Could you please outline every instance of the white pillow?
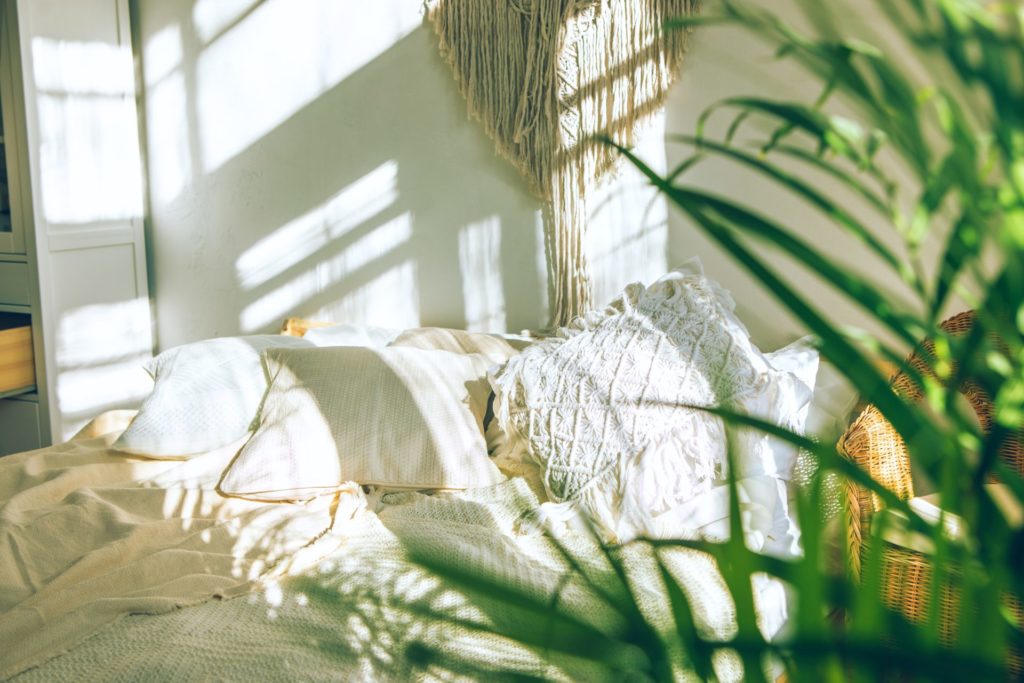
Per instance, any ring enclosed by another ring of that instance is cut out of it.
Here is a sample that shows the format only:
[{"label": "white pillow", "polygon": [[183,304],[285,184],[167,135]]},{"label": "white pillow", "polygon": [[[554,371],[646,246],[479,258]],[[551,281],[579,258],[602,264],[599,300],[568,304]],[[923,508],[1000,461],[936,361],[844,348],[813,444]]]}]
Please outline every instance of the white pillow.
[{"label": "white pillow", "polygon": [[407,329],[391,342],[390,346],[451,351],[455,353],[474,353],[484,355],[490,362],[498,364],[503,363],[529,344],[529,340],[514,340],[516,346],[507,339],[497,335],[482,333],[475,333],[462,330],[432,327]]},{"label": "white pillow", "polygon": [[158,355],[146,368],[155,381],[154,389],[144,401],[136,417],[113,445],[114,449],[155,458],[180,458],[217,449],[241,438],[250,430],[267,384],[260,358],[262,350],[274,347],[311,347],[310,342],[283,335],[255,335],[212,339],[172,348]]},{"label": "white pillow", "polygon": [[[819,368],[819,354],[809,336],[774,352],[763,354],[768,365],[764,390],[751,396],[742,407],[746,413],[778,425],[799,434],[804,434]],[[741,448],[750,456],[737,461],[738,476],[771,475],[788,481],[792,480],[798,454],[797,447],[786,441],[753,429],[745,429],[740,432]]]},{"label": "white pillow", "polygon": [[386,346],[394,340],[402,332],[396,329],[363,325],[340,324],[310,329],[302,337],[313,345],[321,347],[342,346],[359,346],[379,348]]},{"label": "white pillow", "polygon": [[453,489],[493,485],[504,479],[487,455],[481,424],[490,390],[485,375],[488,362],[483,356],[406,348],[333,347],[329,348],[270,350],[263,356],[270,383],[260,412],[258,429],[222,477],[219,488],[222,494],[266,501],[295,501],[334,491],[347,481],[390,488]]},{"label": "white pillow", "polygon": [[859,395],[852,383],[833,365],[827,362],[821,362],[814,387],[814,395],[806,418],[806,433],[824,442],[834,443],[838,438],[850,425],[852,412],[856,405]]},{"label": "white pillow", "polygon": [[[726,475],[725,427],[719,418],[684,406],[726,406],[782,423],[788,420],[772,402],[801,381],[788,371],[775,369],[750,341],[747,331],[733,313],[734,304],[728,293],[703,275],[699,262],[694,260],[648,287],[633,283],[604,312],[593,313],[556,337],[531,345],[491,378],[495,394],[495,413],[508,438],[507,449],[524,451],[544,469],[544,483],[551,500],[581,507],[612,540],[623,542],[654,529],[654,519],[721,485]],[[738,472],[785,469],[774,464],[773,442],[744,430],[737,440]],[[777,508],[776,494],[761,486],[751,488],[767,496],[753,503],[770,512]],[[804,406],[796,398],[787,405]]]}]

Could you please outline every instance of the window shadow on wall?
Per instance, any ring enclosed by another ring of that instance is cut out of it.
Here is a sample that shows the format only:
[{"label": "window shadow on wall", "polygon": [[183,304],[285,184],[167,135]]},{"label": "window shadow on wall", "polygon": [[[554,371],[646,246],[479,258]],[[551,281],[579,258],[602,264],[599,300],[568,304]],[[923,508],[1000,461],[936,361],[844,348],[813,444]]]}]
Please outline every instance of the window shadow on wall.
[{"label": "window shadow on wall", "polygon": [[[208,336],[276,331],[288,315],[405,327],[426,324],[494,330],[540,327],[546,320],[546,286],[537,200],[528,195],[514,170],[497,157],[482,130],[466,121],[465,105],[437,51],[433,33],[422,24],[234,153],[225,153],[217,134],[238,138],[230,123],[243,112],[215,110],[231,102],[229,93],[212,96],[210,78],[224,79],[223,59],[237,62],[238,79],[262,78],[247,72],[248,47],[220,55],[218,44],[274,2],[262,2],[205,45],[194,25],[197,5],[187,2],[170,9],[142,1],[141,32],[155,38],[165,29],[150,25],[146,13],[152,10],[154,25],[165,19],[181,39],[180,63],[147,85],[146,98],[151,197],[151,261],[162,348]],[[254,84],[226,81],[220,86],[252,96]],[[144,43],[143,61],[157,59]],[[279,94],[269,87],[263,94],[270,101]],[[162,118],[174,120],[169,137]]]}]

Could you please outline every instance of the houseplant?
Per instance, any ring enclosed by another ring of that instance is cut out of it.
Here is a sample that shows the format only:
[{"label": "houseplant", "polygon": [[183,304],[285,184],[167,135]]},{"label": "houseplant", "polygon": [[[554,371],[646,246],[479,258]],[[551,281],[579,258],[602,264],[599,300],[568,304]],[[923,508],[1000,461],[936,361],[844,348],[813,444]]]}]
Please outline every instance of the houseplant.
[{"label": "houseplant", "polygon": [[[791,680],[871,680],[908,675],[917,680],[1005,680],[1005,653],[1024,644],[1023,630],[1004,601],[1024,594],[1024,535],[994,502],[983,483],[996,474],[1018,501],[1024,500],[1024,480],[996,455],[1024,420],[1024,12],[1019,3],[969,0],[880,0],[874,4],[902,49],[847,36],[836,19],[861,8],[861,3],[799,1],[807,31],[798,30],[757,3],[720,0],[699,17],[674,21],[668,30],[738,25],[776,46],[779,59],[793,60],[821,84],[820,95],[810,103],[735,96],[706,111],[696,132],[674,138],[689,151],[670,174],[658,174],[626,148],[620,150],[678,210],[754,275],[819,340],[821,354],[837,366],[905,440],[914,466],[941,490],[940,507],[962,518],[967,538],[955,542],[827,443],[820,443],[722,408],[715,411],[734,424],[758,427],[801,446],[818,466],[797,499],[805,555],[792,561],[764,557],[748,550],[743,541],[737,497],[733,495],[730,542],[636,541],[630,549],[596,545],[600,567],[556,542],[566,561],[565,585],[584,586],[621,624],[612,632],[592,626],[551,598],[542,599],[497,580],[421,556],[423,564],[469,594],[484,596],[519,616],[502,622],[503,635],[545,652],[589,660],[613,678],[714,678],[716,656],[727,651],[742,660],[746,680],[767,680],[769,661],[782,666]],[[828,571],[823,560],[828,535],[819,511],[834,478],[866,488],[907,517],[911,528],[931,539],[938,586],[954,572],[962,605],[957,639],[941,643],[937,587],[929,590],[923,622],[909,622],[878,597],[882,554],[868,549],[858,575]],[[857,273],[739,198],[690,185],[687,174],[707,159],[723,159],[756,173],[814,212],[822,230],[842,230],[862,242],[882,267],[913,294],[908,301],[894,300],[879,283],[878,272]],[[713,555],[735,603],[737,628],[730,639],[709,639],[695,622],[686,592],[660,554],[682,546]],[[851,332],[818,305],[813,293],[793,288],[760,251],[758,242],[779,246],[810,272],[865,311],[884,336]],[[773,642],[765,642],[757,627],[750,580],[757,572],[779,577],[793,586],[797,596],[791,631]],[[674,627],[666,631],[640,608],[629,565],[641,555],[660,576]],[[961,407],[957,390],[965,377],[973,377],[994,403],[994,424],[984,433]],[[415,661],[473,675],[501,675],[423,644],[406,652]],[[949,336],[938,326],[956,297],[976,312],[977,322],[966,336]],[[903,370],[923,391],[923,401],[911,402],[891,391],[885,366]],[[924,337],[935,340],[925,371],[905,365],[904,358]],[[933,270],[926,267],[926,246],[941,243]],[[707,133],[722,116],[728,119],[720,134]],[[473,621],[460,627],[492,628]]]},{"label": "houseplant", "polygon": [[[934,680],[1002,679],[1007,647],[1020,647],[1021,624],[1006,602],[1021,595],[1021,536],[983,487],[993,473],[1021,500],[1021,477],[996,456],[1008,438],[1020,438],[1024,399],[1024,104],[1024,12],[1019,4],[915,0],[873,5],[887,20],[902,45],[878,44],[846,37],[837,20],[857,14],[850,3],[800,3],[804,22],[816,30],[813,39],[749,3],[725,1],[704,17],[676,22],[677,27],[724,22],[740,24],[776,45],[780,57],[794,60],[821,81],[822,93],[813,104],[741,97],[717,103],[700,120],[731,114],[732,122],[718,139],[698,133],[676,138],[694,151],[666,178],[622,150],[683,213],[752,272],[821,340],[822,354],[842,369],[867,401],[876,405],[907,443],[912,466],[938,484],[942,509],[957,513],[970,531],[967,541],[954,545],[935,527],[927,528],[936,547],[923,624],[909,624],[877,598],[883,560],[879,542],[867,555],[863,584],[854,578],[832,584],[809,564],[793,577],[803,604],[790,645],[793,676],[817,681],[846,670],[870,679],[894,671]],[[902,306],[878,286],[877,272],[859,276],[745,203],[686,185],[686,173],[703,159],[718,156],[755,171],[822,216],[821,226],[855,235],[916,295]],[[895,344],[847,334],[805,292],[794,290],[752,246],[752,238],[780,245],[818,277],[822,287],[833,287],[865,310]],[[984,435],[956,399],[964,378],[973,378],[994,403],[992,428]],[[961,593],[958,636],[952,645],[940,647],[940,586],[947,580]],[[955,292],[977,313],[972,331],[962,338],[947,334],[938,326]],[[887,388],[879,361],[899,368],[923,389],[924,401],[911,404]],[[819,643],[821,602],[844,611],[847,625],[842,634]],[[852,479],[864,479],[829,448],[815,451],[821,467]],[[809,563],[823,533],[809,504],[801,517]],[[923,336],[936,340],[922,372],[902,360]],[[737,142],[753,121],[765,127],[753,150]],[[929,274],[924,248],[939,239],[943,245]],[[860,481],[898,508],[904,507],[875,482]],[[899,238],[896,250],[879,238],[878,225]],[[847,116],[829,114],[836,100]],[[822,486],[819,479],[809,488],[812,499]]]}]

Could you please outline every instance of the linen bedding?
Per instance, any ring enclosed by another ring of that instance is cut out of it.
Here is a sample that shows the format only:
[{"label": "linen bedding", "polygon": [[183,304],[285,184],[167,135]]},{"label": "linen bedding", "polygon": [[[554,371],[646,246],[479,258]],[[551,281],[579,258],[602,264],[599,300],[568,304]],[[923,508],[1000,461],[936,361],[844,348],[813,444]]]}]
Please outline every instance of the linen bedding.
[{"label": "linen bedding", "polygon": [[0,679],[4,679],[71,647],[98,628],[131,613],[157,614],[213,598],[228,598],[250,592],[258,582],[300,570],[343,542],[340,522],[352,515],[364,501],[357,489],[313,500],[307,505],[271,506],[219,496],[213,486],[239,446],[235,444],[182,461],[137,458],[109,449],[132,413],[101,417],[67,444],[0,458],[0,628]]},{"label": "linen bedding", "polygon": [[[22,681],[89,680],[430,680],[451,677],[435,668],[418,669],[403,654],[410,643],[421,642],[498,669],[564,680],[596,679],[581,661],[538,652],[496,636],[424,615],[424,604],[463,619],[499,626],[503,617],[499,608],[457,593],[407,558],[410,547],[549,596],[567,566],[548,538],[526,522],[545,499],[539,476],[528,469],[495,486],[439,495],[381,492],[367,497],[357,486],[301,504],[270,504],[220,497],[215,490],[217,479],[237,449],[237,444],[180,461],[148,460],[109,450],[131,414],[101,418],[69,443],[0,459],[0,678]],[[704,634],[726,638],[734,631],[734,611],[721,578],[707,555],[680,549],[670,560],[693,602],[695,615]],[[668,602],[651,570],[634,576],[643,609],[654,623],[671,628]],[[758,591],[762,630],[772,636],[785,618],[785,594],[778,583],[764,581]],[[565,595],[567,607],[597,625],[610,619],[584,591]],[[717,663],[722,680],[739,680],[739,662],[723,656]],[[587,542],[568,533],[561,540],[570,546]]]},{"label": "linen bedding", "polygon": [[[717,539],[728,536],[729,492],[718,471],[690,495],[686,478],[666,473],[648,447],[664,443],[646,427],[625,445],[601,440],[577,464],[596,474],[588,496],[568,497],[556,484],[547,434],[577,446],[585,425],[640,425],[638,408],[655,402],[663,413],[701,402],[691,394],[663,397],[631,383],[638,373],[678,388],[707,370],[706,378],[750,376],[745,396],[761,396],[777,415],[748,409],[810,434],[828,434],[849,408],[849,392],[819,370],[813,404],[817,353],[799,346],[761,355],[732,313],[732,300],[692,264],[646,288],[634,284],[603,313],[521,353],[521,343],[461,331],[426,328],[357,343],[324,329],[323,347],[270,337],[208,341],[162,354],[153,367],[157,387],[135,421],[130,410],[105,414],[65,445],[0,458],[0,678],[24,681],[95,680],[453,680],[452,671],[407,654],[420,645],[491,671],[562,680],[599,680],[585,658],[534,649],[495,634],[520,617],[496,599],[461,593],[412,560],[413,552],[549,600],[608,633],[623,627],[591,589],[564,580],[570,569],[556,542],[600,575],[602,556],[580,527],[584,514],[621,542],[636,535]],[[747,461],[738,461],[740,504],[747,544],[773,554],[799,552],[797,527],[788,514],[797,474],[792,455],[763,439],[751,439]],[[726,640],[736,631],[734,608],[718,569],[704,553],[678,548],[661,556],[686,591],[701,635]],[[625,545],[631,588],[647,620],[658,629],[675,629],[668,594],[648,545]],[[759,626],[768,639],[779,634],[787,618],[787,592],[778,581],[754,576]],[[587,360],[569,368],[585,374],[579,381],[545,383],[544,365],[566,350]],[[220,415],[226,399],[237,414],[220,431],[197,428],[190,415]],[[686,420],[661,416],[680,445],[716,430],[682,429]],[[722,681],[743,678],[738,659],[721,652],[714,665]],[[393,468],[394,478],[360,475],[353,456]],[[435,429],[457,418],[473,436],[445,441]],[[417,438],[429,447],[437,476],[420,477]],[[494,417],[487,432],[486,368],[493,363]],[[231,400],[255,386],[267,387],[258,407]],[[698,357],[733,359],[742,372],[724,373]],[[475,458],[485,475],[467,481],[459,458]],[[614,506],[645,511],[638,524],[625,524]],[[168,442],[165,434],[198,438],[204,449]],[[714,438],[700,446],[720,460],[723,443]],[[311,442],[309,424],[323,426],[320,442]],[[416,425],[416,438],[387,440]],[[594,384],[609,390],[584,396],[580,388]],[[434,495],[412,492],[429,479]],[[782,380],[809,391],[784,392]],[[671,372],[655,373],[658,357]],[[242,343],[244,353],[219,352]]]}]

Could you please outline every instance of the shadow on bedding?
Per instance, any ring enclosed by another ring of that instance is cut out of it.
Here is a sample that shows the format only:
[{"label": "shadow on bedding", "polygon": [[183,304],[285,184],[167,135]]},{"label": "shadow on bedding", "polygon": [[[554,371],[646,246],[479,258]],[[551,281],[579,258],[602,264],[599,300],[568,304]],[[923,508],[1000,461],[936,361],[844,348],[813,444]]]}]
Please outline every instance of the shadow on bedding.
[{"label": "shadow on bedding", "polygon": [[[448,495],[386,494],[377,518],[390,537],[387,547],[352,546],[348,555],[323,565],[318,573],[293,582],[294,595],[275,594],[279,602],[299,602],[309,610],[333,613],[336,624],[316,646],[347,666],[355,662],[370,666],[380,678],[399,680],[408,678],[497,680],[527,677],[548,680],[606,680],[653,672],[666,663],[650,660],[652,640],[674,627],[663,585],[656,579],[659,564],[650,545],[632,544],[614,552],[629,570],[621,576],[608,551],[590,534],[572,534],[555,540],[531,523],[538,503],[523,479],[514,479],[497,486]],[[735,613],[712,558],[700,552],[676,548],[660,558],[696,600],[695,619],[708,634],[730,635]],[[725,661],[721,669],[725,680],[735,680],[736,663]],[[676,644],[667,648],[677,662],[686,660]],[[640,611],[632,615],[621,611],[622,604],[637,604]]]}]

